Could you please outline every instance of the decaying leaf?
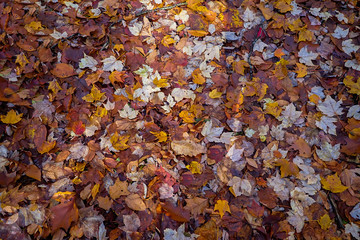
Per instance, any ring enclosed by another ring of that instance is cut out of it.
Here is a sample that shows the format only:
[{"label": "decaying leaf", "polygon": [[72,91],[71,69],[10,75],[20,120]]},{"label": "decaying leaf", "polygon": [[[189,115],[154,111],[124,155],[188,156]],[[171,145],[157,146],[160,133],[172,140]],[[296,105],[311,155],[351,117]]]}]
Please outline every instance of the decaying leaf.
[{"label": "decaying leaf", "polygon": [[190,156],[195,156],[206,152],[206,148],[200,144],[197,143],[189,139],[185,140],[177,141],[172,141],[171,143],[171,147],[174,151],[176,154]]}]

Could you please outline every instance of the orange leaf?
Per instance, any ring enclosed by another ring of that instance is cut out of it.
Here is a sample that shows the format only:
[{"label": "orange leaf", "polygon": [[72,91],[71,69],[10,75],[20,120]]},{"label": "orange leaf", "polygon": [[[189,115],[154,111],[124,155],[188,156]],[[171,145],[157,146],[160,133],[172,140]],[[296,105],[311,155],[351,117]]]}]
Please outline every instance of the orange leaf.
[{"label": "orange leaf", "polygon": [[166,142],[167,140],[167,136],[166,132],[162,131],[158,132],[151,132],[153,131],[149,132],[152,133],[158,140],[158,142]]},{"label": "orange leaf", "polygon": [[116,71],[114,71],[110,74],[109,79],[114,86],[115,82],[119,82],[123,83],[125,81],[125,77],[127,76],[125,73],[125,71],[120,71],[122,72]]},{"label": "orange leaf", "polygon": [[329,175],[325,178],[327,179],[321,177],[321,182],[322,184],[324,189],[329,190],[334,193],[340,193],[349,188],[345,186],[343,186],[341,181],[336,172],[334,175]]},{"label": "orange leaf", "polygon": [[245,60],[241,60],[237,62],[234,62],[233,65],[233,70],[237,73],[243,75],[244,75],[244,73],[245,67],[249,67],[249,65]]},{"label": "orange leaf", "polygon": [[203,37],[207,35],[209,33],[203,30],[188,30],[188,33],[193,36],[198,37]]},{"label": "orange leaf", "polygon": [[226,212],[231,213],[230,210],[230,206],[229,208],[228,201],[226,200],[217,200],[217,203],[215,204],[214,211],[218,210],[221,218],[222,218],[225,213]]},{"label": "orange leaf", "polygon": [[41,181],[41,170],[37,167],[34,165],[30,165],[26,171],[25,170],[25,175],[32,178],[38,180],[36,181]]},{"label": "orange leaf", "polygon": [[52,71],[51,69],[51,73],[55,76],[59,78],[66,78],[72,76],[76,74],[72,65],[67,64],[63,63],[58,63]]},{"label": "orange leaf", "polygon": [[199,68],[198,68],[194,70],[192,74],[193,80],[194,83],[197,84],[201,84],[205,83],[206,79],[203,77]]},{"label": "orange leaf", "polygon": [[81,121],[77,121],[73,123],[72,128],[71,128],[73,132],[77,135],[82,135],[84,132],[86,128],[85,129],[85,124]]},{"label": "orange leaf", "polygon": [[299,151],[299,155],[300,157],[304,157],[308,158],[311,157],[312,153],[311,148],[308,144],[303,138],[299,137],[294,143],[292,146],[292,148]]},{"label": "orange leaf", "polygon": [[93,102],[101,100],[101,99],[105,93],[101,93],[101,92],[94,84],[93,86],[90,93],[86,95],[81,99],[85,100],[87,102]]},{"label": "orange leaf", "polygon": [[285,55],[285,54],[282,50],[281,48],[277,48],[274,53],[274,55],[280,59],[283,58],[281,57]]},{"label": "orange leaf", "polygon": [[115,149],[120,151],[128,148],[130,147],[126,144],[130,137],[130,135],[120,135],[116,132],[110,139],[110,141]]},{"label": "orange leaf", "polygon": [[269,102],[271,103],[266,103],[265,106],[265,113],[270,114],[277,118],[278,117],[279,117],[282,111],[282,109],[278,104],[277,102],[271,102],[273,103]]},{"label": "orange leaf", "polygon": [[195,121],[195,116],[194,114],[189,112],[185,110],[184,110],[179,113],[179,117],[181,117],[185,123],[194,123]]},{"label": "orange leaf", "polygon": [[314,37],[314,33],[309,30],[306,29],[306,24],[305,27],[304,27],[299,31],[299,35],[298,42],[305,41],[312,41]]},{"label": "orange leaf", "polygon": [[283,178],[291,175],[296,176],[298,176],[299,172],[299,169],[297,165],[285,159],[281,159],[277,161],[275,165],[278,166],[280,166],[281,176]]},{"label": "orange leaf", "polygon": [[43,154],[48,152],[54,148],[56,144],[56,141],[51,142],[45,141],[41,146],[37,148],[38,152],[41,154]]},{"label": "orange leaf", "polygon": [[307,66],[303,64],[300,63],[296,63],[297,67],[297,70],[294,72],[297,73],[297,77],[300,78],[305,77],[307,74]]}]

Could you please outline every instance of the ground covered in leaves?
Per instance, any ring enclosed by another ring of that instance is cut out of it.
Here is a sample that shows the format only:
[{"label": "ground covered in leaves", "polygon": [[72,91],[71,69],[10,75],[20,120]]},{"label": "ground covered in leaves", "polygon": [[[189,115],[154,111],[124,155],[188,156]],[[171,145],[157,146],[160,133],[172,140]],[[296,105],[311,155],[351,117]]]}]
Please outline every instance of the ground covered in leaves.
[{"label": "ground covered in leaves", "polygon": [[278,0],[213,1],[195,0],[182,1],[142,0],[133,1],[111,0],[94,1],[86,0],[16,0],[0,2],[0,99],[1,103],[0,114],[0,238],[9,239],[236,239],[359,239],[360,198],[360,108],[358,104],[360,92],[360,18],[358,0],[332,1]]}]

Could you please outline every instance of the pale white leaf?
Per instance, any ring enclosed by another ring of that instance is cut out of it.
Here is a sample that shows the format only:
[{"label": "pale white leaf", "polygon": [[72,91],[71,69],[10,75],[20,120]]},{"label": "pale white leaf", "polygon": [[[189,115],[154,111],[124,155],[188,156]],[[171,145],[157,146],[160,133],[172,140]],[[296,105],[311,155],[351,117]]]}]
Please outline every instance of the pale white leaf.
[{"label": "pale white leaf", "polygon": [[118,60],[113,56],[111,56],[107,58],[102,60],[103,64],[103,70],[106,71],[111,71],[111,72],[115,70],[118,71],[122,71],[124,66],[123,65],[122,61]]},{"label": "pale white leaf", "polygon": [[351,55],[352,52],[356,52],[360,47],[360,46],[353,44],[353,40],[351,39],[347,39],[349,40],[344,40],[342,43],[342,48],[345,53],[349,55]]},{"label": "pale white leaf", "polygon": [[243,152],[244,152],[244,149],[238,149],[234,146],[236,145],[234,143],[230,149],[229,148],[227,155],[226,153],[226,157],[229,157],[233,162],[237,162],[237,161],[241,160]]},{"label": "pale white leaf", "polygon": [[172,186],[170,186],[166,183],[163,183],[161,187],[159,189],[160,199],[165,199],[173,197],[174,190]]},{"label": "pale white leaf", "polygon": [[299,51],[298,56],[300,57],[299,61],[302,63],[303,63],[308,66],[314,66],[314,63],[313,65],[312,60],[316,60],[319,54],[318,53],[310,52],[308,51],[307,46],[305,46]]},{"label": "pale white leaf", "polygon": [[333,123],[337,122],[337,119],[332,117],[324,116],[322,116],[320,120],[315,122],[316,126],[318,127],[326,133],[333,134],[331,135],[336,135],[336,125]]},{"label": "pale white leaf", "polygon": [[255,44],[253,49],[254,53],[255,51],[262,52],[263,52],[264,48],[268,47],[268,46],[267,44],[263,42],[259,39]]},{"label": "pale white leaf", "polygon": [[140,36],[139,35],[142,29],[143,25],[143,23],[141,22],[135,21],[137,22],[133,22],[131,26],[128,27],[132,35],[136,36]]},{"label": "pale white leaf", "polygon": [[57,31],[54,29],[54,32],[51,34],[49,35],[58,40],[59,39],[65,38],[69,36],[68,35],[67,32],[65,32],[61,33]]},{"label": "pale white leaf", "polygon": [[356,59],[351,59],[353,60],[349,60],[345,61],[345,67],[354,69],[355,70],[360,71],[360,65]]},{"label": "pale white leaf", "polygon": [[97,60],[92,57],[87,55],[84,52],[84,57],[80,60],[79,67],[80,69],[89,68],[93,71],[96,71],[97,67],[95,66],[98,64]]},{"label": "pale white leaf", "polygon": [[349,118],[354,117],[356,120],[360,120],[360,105],[353,105],[355,106],[351,106],[348,111],[347,117]]},{"label": "pale white leaf", "polygon": [[119,110],[119,113],[120,117],[125,118],[131,119],[135,119],[137,116],[139,112],[138,110],[135,110],[130,107],[129,104],[125,104],[124,108],[121,110]]},{"label": "pale white leaf", "polygon": [[184,99],[185,98],[189,98],[193,100],[195,100],[196,96],[192,90],[183,89],[179,88],[174,88],[171,93],[171,96],[176,100],[174,101],[178,102]]},{"label": "pale white leaf", "polygon": [[330,161],[335,160],[339,158],[340,154],[339,149],[340,151],[340,144],[337,144],[333,146],[330,143],[326,142],[321,145],[321,149],[316,149],[316,154],[317,152],[318,157],[324,161]]},{"label": "pale white leaf", "polygon": [[292,125],[293,124],[298,121],[302,113],[301,111],[296,111],[296,108],[292,102],[291,104],[290,104],[286,106],[284,111],[282,111],[281,115],[278,119],[281,121],[284,128],[291,127]]},{"label": "pale white leaf", "polygon": [[332,35],[335,38],[339,39],[344,38],[348,35],[349,31],[348,27],[347,29],[343,29],[342,27],[338,26],[337,26]]},{"label": "pale white leaf", "polygon": [[325,101],[319,104],[318,104],[317,108],[324,114],[330,117],[337,116],[339,116],[343,114],[341,106],[342,102],[342,100],[341,100],[337,102],[330,96],[328,96],[330,95],[326,96]]},{"label": "pale white leaf", "polygon": [[345,233],[348,234],[350,233],[355,239],[360,239],[360,234],[359,236],[360,229],[358,225],[352,222],[350,223],[345,225]]}]

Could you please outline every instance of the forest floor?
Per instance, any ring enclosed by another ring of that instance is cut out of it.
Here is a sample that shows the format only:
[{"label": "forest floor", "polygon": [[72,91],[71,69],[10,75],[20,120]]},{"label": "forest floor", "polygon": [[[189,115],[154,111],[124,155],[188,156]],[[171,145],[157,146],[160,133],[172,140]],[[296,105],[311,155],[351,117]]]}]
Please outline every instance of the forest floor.
[{"label": "forest floor", "polygon": [[236,1],[180,0],[102,0],[98,1],[82,0],[13,0],[0,3],[0,212],[0,239],[182,239],[360,239],[360,105],[360,27],[359,3],[355,0],[336,1],[274,0]]}]

